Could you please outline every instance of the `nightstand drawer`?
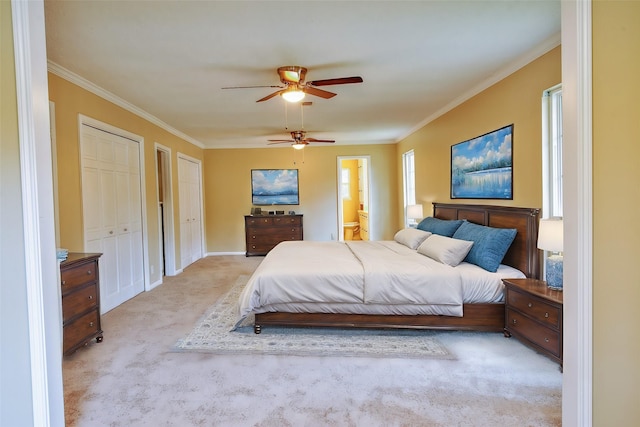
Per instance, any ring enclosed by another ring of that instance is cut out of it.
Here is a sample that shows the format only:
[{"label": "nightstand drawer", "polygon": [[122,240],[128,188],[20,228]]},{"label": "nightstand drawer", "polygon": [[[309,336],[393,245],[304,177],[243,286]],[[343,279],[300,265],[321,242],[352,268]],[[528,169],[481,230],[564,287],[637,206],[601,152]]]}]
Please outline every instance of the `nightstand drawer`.
[{"label": "nightstand drawer", "polygon": [[540,298],[527,294],[522,293],[509,289],[507,293],[507,305],[522,312],[523,313],[542,323],[554,328],[558,330],[560,326],[561,311],[561,307],[557,307]]},{"label": "nightstand drawer", "polygon": [[98,300],[97,288],[96,284],[91,284],[91,285],[72,293],[63,296],[63,302],[62,306],[63,316],[63,322],[64,322],[88,310],[97,306]]},{"label": "nightstand drawer", "polygon": [[80,286],[90,282],[95,282],[97,279],[96,270],[97,272],[97,260],[91,262],[66,269],[61,272],[61,286],[63,295],[78,286]]},{"label": "nightstand drawer", "polygon": [[86,314],[74,321],[64,326],[63,339],[63,349],[65,353],[69,351],[74,346],[90,339],[100,332],[100,326],[98,310],[97,308]]},{"label": "nightstand drawer", "polygon": [[554,330],[532,320],[519,312],[507,308],[506,313],[506,329],[511,333],[522,337],[552,354],[561,359],[561,345],[560,332]]}]

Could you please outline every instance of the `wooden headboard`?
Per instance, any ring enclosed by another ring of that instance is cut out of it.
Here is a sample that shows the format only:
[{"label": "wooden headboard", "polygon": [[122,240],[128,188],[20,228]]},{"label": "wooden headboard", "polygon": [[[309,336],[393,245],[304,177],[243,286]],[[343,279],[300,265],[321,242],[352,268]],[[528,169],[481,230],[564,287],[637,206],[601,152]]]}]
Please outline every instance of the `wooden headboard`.
[{"label": "wooden headboard", "polygon": [[433,202],[433,216],[442,219],[464,219],[477,224],[499,228],[517,228],[517,234],[502,263],[516,268],[524,273],[527,277],[540,279],[542,273],[541,252],[537,247],[537,240],[540,209],[536,208],[529,208],[481,205],[452,204]]}]

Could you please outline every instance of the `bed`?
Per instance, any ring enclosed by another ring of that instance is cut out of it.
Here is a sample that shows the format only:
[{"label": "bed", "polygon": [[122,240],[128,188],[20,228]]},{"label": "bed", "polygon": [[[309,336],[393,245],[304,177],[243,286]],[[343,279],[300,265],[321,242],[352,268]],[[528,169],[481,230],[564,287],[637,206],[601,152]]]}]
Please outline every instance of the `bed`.
[{"label": "bed", "polygon": [[[427,244],[410,245],[396,235],[395,241],[363,242],[283,242],[271,251],[252,275],[239,300],[239,320],[251,313],[255,315],[254,332],[259,333],[268,326],[366,328],[446,329],[492,331],[502,331],[504,327],[504,307],[502,278],[526,277],[539,278],[541,273],[541,259],[536,243],[540,209],[481,205],[433,203],[433,220],[442,223],[462,223],[466,226],[516,234],[496,271],[489,271],[465,261],[452,267],[428,252]],[[429,233],[423,242],[461,243],[464,233],[449,239]],[[490,283],[489,289],[480,288],[478,283]],[[482,248],[482,242],[475,242],[476,249]],[[408,230],[402,233],[418,233]]]}]

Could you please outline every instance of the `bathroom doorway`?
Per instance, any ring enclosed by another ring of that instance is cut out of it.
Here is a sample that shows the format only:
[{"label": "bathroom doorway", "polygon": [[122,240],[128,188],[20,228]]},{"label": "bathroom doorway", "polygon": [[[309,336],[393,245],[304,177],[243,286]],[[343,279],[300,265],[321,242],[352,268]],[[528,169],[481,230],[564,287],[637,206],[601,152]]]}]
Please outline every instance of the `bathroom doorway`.
[{"label": "bathroom doorway", "polygon": [[337,161],[338,203],[338,228],[337,235],[339,241],[350,240],[368,240],[372,239],[369,227],[371,219],[369,185],[370,181],[370,156],[338,156]]}]

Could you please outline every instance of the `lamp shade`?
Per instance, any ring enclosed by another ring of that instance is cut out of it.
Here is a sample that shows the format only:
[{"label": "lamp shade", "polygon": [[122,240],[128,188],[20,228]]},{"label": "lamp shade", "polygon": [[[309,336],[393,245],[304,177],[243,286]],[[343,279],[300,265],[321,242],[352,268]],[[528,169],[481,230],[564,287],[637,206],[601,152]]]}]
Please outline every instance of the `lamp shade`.
[{"label": "lamp shade", "polygon": [[408,205],[407,208],[407,215],[408,219],[422,219],[423,217],[423,206],[421,205]]},{"label": "lamp shade", "polygon": [[563,219],[558,217],[552,217],[554,218],[543,219],[540,221],[539,228],[537,246],[540,249],[552,252],[563,252]]}]

